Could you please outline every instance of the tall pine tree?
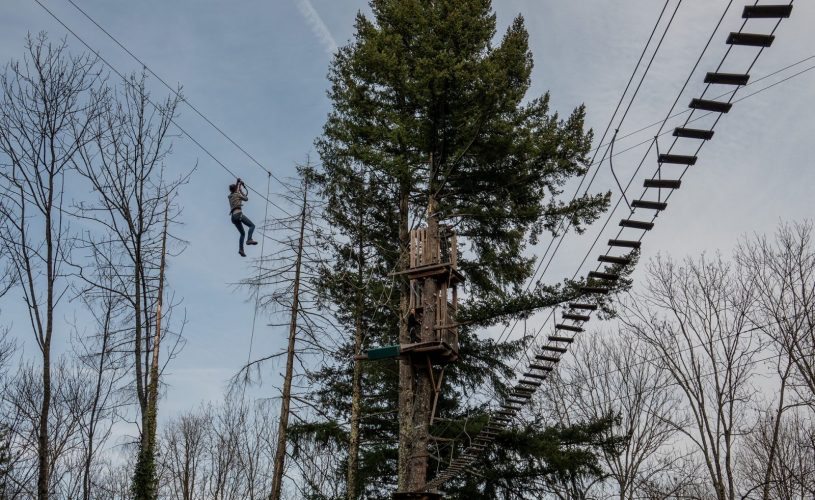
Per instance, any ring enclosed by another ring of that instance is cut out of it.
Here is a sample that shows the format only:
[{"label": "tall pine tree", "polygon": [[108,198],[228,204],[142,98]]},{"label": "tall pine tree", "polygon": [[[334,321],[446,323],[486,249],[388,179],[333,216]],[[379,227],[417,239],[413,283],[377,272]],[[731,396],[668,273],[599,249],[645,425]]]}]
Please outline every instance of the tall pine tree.
[{"label": "tall pine tree", "polygon": [[397,401],[398,381],[412,383],[404,363],[383,362],[355,365],[352,356],[366,345],[392,344],[407,338],[407,280],[387,276],[407,268],[410,230],[426,223],[428,213],[457,231],[464,252],[458,266],[467,278],[466,296],[459,310],[459,319],[472,322],[460,331],[461,359],[447,370],[438,414],[446,424],[430,429],[436,437],[452,436],[458,425],[447,425],[484,410],[461,395],[487,384],[502,392],[501,377],[510,373],[507,363],[522,347],[519,342],[499,344],[476,336],[478,328],[513,318],[575,298],[578,283],[565,282],[524,292],[523,286],[533,274],[535,259],[523,256],[525,248],[543,233],[553,232],[563,216],[578,230],[597,218],[608,205],[608,194],[585,195],[567,203],[559,198],[565,182],[586,172],[592,133],[584,131],[584,107],[579,107],[563,120],[549,109],[549,95],[527,99],[532,63],[524,21],[519,15],[496,44],[496,19],[489,0],[371,0],[372,17],[357,14],[355,39],[337,53],[329,73],[333,107],[317,145],[323,161],[322,190],[328,202],[327,219],[343,238],[334,247],[338,265],[326,271],[322,285],[326,299],[338,311],[351,339],[335,365],[312,375],[321,388],[317,393],[325,414],[359,423],[357,438],[333,421],[300,428],[302,436],[327,436],[352,442],[348,475],[361,485],[348,484],[349,498],[380,495],[397,482],[400,489],[407,488],[405,466],[412,449],[397,449],[400,431],[396,416],[402,421],[402,442],[410,442],[411,406],[404,396]]}]

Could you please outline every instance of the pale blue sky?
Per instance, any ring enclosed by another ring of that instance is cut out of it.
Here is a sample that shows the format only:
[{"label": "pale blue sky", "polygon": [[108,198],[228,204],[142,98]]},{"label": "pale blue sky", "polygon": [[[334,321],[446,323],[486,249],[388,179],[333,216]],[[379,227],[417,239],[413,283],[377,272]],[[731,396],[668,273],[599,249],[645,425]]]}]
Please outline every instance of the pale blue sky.
[{"label": "pale blue sky", "polygon": [[[185,97],[279,177],[291,175],[294,163],[314,154],[313,143],[329,110],[326,75],[332,48],[351,39],[356,11],[368,9],[364,0],[139,1],[74,0],[168,82],[183,84]],[[738,236],[752,231],[771,232],[778,221],[812,217],[811,189],[815,182],[809,148],[815,125],[815,69],[737,104],[716,128],[716,137],[701,151],[699,160],[643,245],[646,259],[660,250],[677,255],[732,247]],[[226,185],[233,179],[188,140],[178,139],[168,167],[186,169],[198,161],[198,169],[180,198],[184,208],[182,236],[191,243],[184,255],[171,262],[170,278],[187,311],[186,347],[172,365],[167,380],[170,385],[162,416],[220,397],[225,382],[246,359],[253,306],[228,285],[245,277],[249,262],[236,256],[236,233],[226,214]],[[581,103],[587,104],[589,125],[602,132],[663,3],[655,0],[600,1],[502,0],[493,3],[502,30],[519,12],[526,17],[535,64],[531,97],[550,89],[553,108],[565,114]],[[620,134],[663,119],[727,2],[723,0],[685,0]],[[815,2],[796,2],[792,17],[780,25],[775,44],[762,55],[752,72],[754,79],[815,54]],[[74,52],[83,47],[32,0],[4,0],[0,6],[0,62],[22,56],[25,32],[47,31],[53,39],[65,36]],[[223,162],[260,190],[265,189],[265,174],[195,114],[182,106],[180,124]],[[138,71],[140,67],[64,0],[42,0],[52,11],[122,72]],[[704,72],[713,69],[725,50],[726,32],[739,29],[742,3],[737,0],[678,104],[680,112],[702,87]],[[572,273],[597,232],[593,228],[585,236],[568,238],[544,279],[555,282]],[[256,334],[255,353],[280,349],[286,332],[261,326]],[[623,178],[630,176],[644,151],[638,149],[615,159],[614,166]],[[2,305],[4,322],[12,318],[19,336],[30,337],[12,302],[17,299],[8,295]],[[813,59],[745,90],[746,94],[815,64]],[[258,224],[262,220],[263,205],[254,197],[246,211]],[[735,53],[723,71],[742,71],[747,57]],[[651,129],[617,144],[616,151],[653,136]],[[611,189],[612,181],[605,166],[594,184],[601,190]],[[635,185],[656,166],[653,151]],[[276,395],[274,375],[258,394]],[[165,94],[153,81],[154,96]]]}]

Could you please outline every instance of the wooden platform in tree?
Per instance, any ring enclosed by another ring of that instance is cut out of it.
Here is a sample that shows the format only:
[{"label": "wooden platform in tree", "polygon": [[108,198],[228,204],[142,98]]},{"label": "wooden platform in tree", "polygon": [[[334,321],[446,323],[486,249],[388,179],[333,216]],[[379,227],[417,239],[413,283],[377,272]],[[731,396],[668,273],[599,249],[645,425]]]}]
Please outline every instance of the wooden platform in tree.
[{"label": "wooden platform in tree", "polygon": [[429,358],[432,364],[437,365],[455,362],[458,358],[458,351],[457,346],[454,346],[444,341],[428,341],[401,345],[401,355],[411,357],[415,363],[424,365],[426,363],[425,358]]}]

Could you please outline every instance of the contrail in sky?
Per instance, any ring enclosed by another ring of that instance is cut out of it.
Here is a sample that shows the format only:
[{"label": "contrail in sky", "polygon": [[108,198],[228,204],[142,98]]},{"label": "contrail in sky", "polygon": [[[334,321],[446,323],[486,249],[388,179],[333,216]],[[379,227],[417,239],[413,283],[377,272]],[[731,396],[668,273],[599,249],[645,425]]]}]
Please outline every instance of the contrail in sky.
[{"label": "contrail in sky", "polygon": [[313,33],[321,43],[324,49],[329,55],[333,55],[337,51],[338,46],[327,26],[313,6],[310,0],[296,0],[300,11],[308,23]]}]

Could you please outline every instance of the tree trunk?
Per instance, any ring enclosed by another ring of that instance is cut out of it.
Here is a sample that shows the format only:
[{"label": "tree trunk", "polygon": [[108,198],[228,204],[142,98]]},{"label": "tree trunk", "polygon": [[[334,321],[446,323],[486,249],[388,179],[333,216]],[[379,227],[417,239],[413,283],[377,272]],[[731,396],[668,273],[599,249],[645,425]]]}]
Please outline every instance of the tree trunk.
[{"label": "tree trunk", "polygon": [[302,208],[297,251],[290,321],[289,339],[287,353],[287,359],[281,405],[281,409],[278,430],[277,446],[274,459],[272,491],[270,496],[270,500],[277,500],[281,499],[282,482],[285,462],[286,448],[286,434],[290,409],[291,389],[296,338],[297,332],[297,321],[299,310],[299,296],[301,269],[302,262],[307,205],[308,183],[304,181]]},{"label": "tree trunk", "polygon": [[[410,474],[410,459],[412,451],[413,433],[413,385],[414,369],[409,359],[402,358],[399,362],[399,436],[398,491],[408,491]],[[399,232],[401,260],[398,271],[408,269],[409,242],[410,240],[408,215],[409,207],[409,186],[402,186],[400,190],[399,211]],[[403,344],[410,343],[410,334],[408,330],[407,320],[409,313],[409,280],[403,279],[400,285],[400,309],[399,342]]]},{"label": "tree trunk", "polygon": [[768,451],[767,467],[764,475],[761,498],[764,500],[770,500],[770,489],[775,457],[777,452],[781,423],[785,407],[785,393],[787,385],[787,381],[793,365],[791,361],[789,361],[786,368],[781,376],[781,386],[779,392],[779,399],[776,411],[772,437],[770,447]]},{"label": "tree trunk", "polygon": [[[417,491],[423,488],[427,480],[429,426],[431,417],[434,386],[432,379],[432,366],[428,361],[425,366],[415,368],[416,389],[413,420],[412,425],[413,431],[412,448],[410,464],[410,477],[408,481],[408,491]],[[422,314],[420,334],[420,342],[428,342],[434,340],[435,336],[437,297],[439,292],[436,280],[432,278],[425,278],[422,285]],[[431,261],[436,263],[440,256],[433,254],[439,246],[439,234],[438,219],[435,213],[435,203],[432,195],[428,201],[427,230],[427,236],[431,253]]]},{"label": "tree trunk", "polygon": [[[158,496],[156,480],[156,446],[157,406],[160,370],[160,355],[161,325],[166,259],[166,244],[168,229],[169,203],[167,199],[165,208],[162,241],[156,309],[156,322],[152,350],[145,349],[145,360],[149,359],[149,364],[145,363],[148,368],[146,384],[146,397],[142,404],[142,419],[142,433],[133,486],[135,497],[139,500],[154,500]],[[147,294],[143,289],[142,293],[145,298]],[[137,367],[139,362],[137,354]]]},{"label": "tree trunk", "polygon": [[148,400],[147,440],[148,451],[151,457],[155,457],[157,418],[157,406],[160,370],[160,349],[162,329],[161,328],[164,282],[165,282],[166,250],[166,244],[168,227],[169,205],[169,199],[165,205],[164,228],[162,238],[162,246],[159,273],[159,280],[156,311],[156,320],[150,369]]},{"label": "tree trunk", "polygon": [[[358,496],[358,480],[359,456],[361,407],[362,387],[362,360],[355,360],[352,383],[352,399],[349,441],[347,482],[347,500],[355,500]],[[357,296],[355,316],[354,346],[354,353],[359,354],[362,348],[363,332],[363,324],[362,320],[364,303],[363,291],[364,281],[364,244],[362,236],[363,228],[363,223],[361,215],[358,222],[360,233],[357,251]]]},{"label": "tree trunk", "polygon": [[88,439],[85,461],[83,465],[82,492],[83,500],[91,500],[92,496],[91,471],[94,449],[94,439],[96,430],[97,422],[99,418],[102,386],[104,380],[105,362],[107,358],[108,347],[108,343],[110,339],[110,328],[113,305],[109,302],[105,316],[105,320],[103,324],[103,336],[98,366],[98,370],[95,383],[94,397],[89,420]]},{"label": "tree trunk", "polygon": [[[53,330],[54,295],[55,269],[51,211],[53,207],[54,197],[54,181],[53,174],[48,176],[48,200],[45,208],[46,270],[47,281],[46,302],[46,322],[44,338],[41,343],[43,367],[42,379],[43,387],[38,435],[38,459],[39,463],[38,480],[38,500],[47,500],[49,496],[50,462],[48,421],[50,412],[51,392],[50,348]],[[55,158],[54,143],[56,138],[52,137],[50,141],[52,159]]]}]

